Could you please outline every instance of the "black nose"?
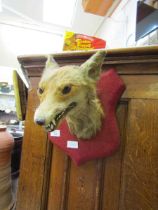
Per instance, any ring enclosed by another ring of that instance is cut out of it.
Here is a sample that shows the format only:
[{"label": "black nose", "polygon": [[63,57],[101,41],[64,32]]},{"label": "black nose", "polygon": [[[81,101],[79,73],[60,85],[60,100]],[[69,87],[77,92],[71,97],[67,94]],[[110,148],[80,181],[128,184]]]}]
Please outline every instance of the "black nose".
[{"label": "black nose", "polygon": [[39,125],[44,125],[45,123],[45,119],[36,119],[35,122]]}]

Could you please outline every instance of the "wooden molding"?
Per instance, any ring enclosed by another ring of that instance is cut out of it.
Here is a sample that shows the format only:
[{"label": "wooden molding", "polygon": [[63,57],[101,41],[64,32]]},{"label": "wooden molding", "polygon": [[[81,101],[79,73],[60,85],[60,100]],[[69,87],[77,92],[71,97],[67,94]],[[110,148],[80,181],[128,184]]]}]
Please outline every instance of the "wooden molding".
[{"label": "wooden molding", "polygon": [[[133,73],[137,74],[140,72],[140,68],[142,73],[150,72],[151,74],[157,72],[157,67],[155,66],[152,70],[148,69],[152,62],[153,67],[158,61],[158,46],[153,46],[155,47],[141,47],[133,48],[111,49],[107,49],[106,54],[103,66],[105,68],[109,68],[110,66],[117,65],[117,69],[118,73],[125,74],[133,74]],[[26,56],[20,56],[19,55],[18,60],[21,65],[22,70],[23,68],[23,73],[28,82],[30,83],[29,78],[32,77],[41,76],[46,60],[46,55],[28,55]],[[91,50],[93,51],[73,52],[67,52],[52,54],[55,59],[59,65],[63,66],[64,65],[79,65],[84,62],[93,54],[98,50]],[[142,69],[141,65],[142,63],[146,63],[146,64]],[[119,66],[123,65],[129,68],[123,68],[123,69]],[[133,66],[137,63],[138,68],[133,68]]]}]

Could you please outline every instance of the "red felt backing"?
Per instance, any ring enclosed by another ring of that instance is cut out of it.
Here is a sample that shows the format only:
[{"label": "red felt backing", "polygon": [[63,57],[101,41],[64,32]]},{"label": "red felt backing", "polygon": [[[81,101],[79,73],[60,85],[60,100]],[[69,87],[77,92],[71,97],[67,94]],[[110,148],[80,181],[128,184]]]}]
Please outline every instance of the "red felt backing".
[{"label": "red felt backing", "polygon": [[[101,158],[112,155],[118,148],[120,143],[120,136],[118,127],[116,119],[115,111],[117,103],[121,96],[121,95],[125,89],[125,86],[123,82],[117,74],[114,69],[110,69],[109,71],[102,73],[100,79],[97,84],[97,92],[100,99],[105,112],[106,116],[103,121],[101,131],[98,132],[97,135],[89,140],[78,140],[76,136],[72,135],[69,131],[66,121],[63,121],[59,128],[60,132],[60,136],[51,136],[51,133],[49,133],[49,137],[50,141],[57,145],[59,147],[67,154],[71,157],[74,162],[78,165],[82,164],[89,160],[92,160],[97,158]],[[78,141],[78,148],[67,148],[67,141]]]}]

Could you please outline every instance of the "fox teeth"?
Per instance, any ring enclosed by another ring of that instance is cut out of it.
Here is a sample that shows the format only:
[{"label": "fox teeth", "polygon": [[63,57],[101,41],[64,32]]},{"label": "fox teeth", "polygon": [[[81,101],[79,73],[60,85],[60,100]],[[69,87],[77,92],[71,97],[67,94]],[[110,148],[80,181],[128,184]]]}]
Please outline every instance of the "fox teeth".
[{"label": "fox teeth", "polygon": [[51,124],[51,130],[55,129],[54,128],[54,124]]},{"label": "fox teeth", "polygon": [[50,124],[45,127],[49,129],[50,128]]},{"label": "fox teeth", "polygon": [[63,112],[57,117],[57,121],[58,120],[63,116],[64,112]]},{"label": "fox teeth", "polygon": [[51,129],[50,124],[46,127],[47,131],[51,131]]}]

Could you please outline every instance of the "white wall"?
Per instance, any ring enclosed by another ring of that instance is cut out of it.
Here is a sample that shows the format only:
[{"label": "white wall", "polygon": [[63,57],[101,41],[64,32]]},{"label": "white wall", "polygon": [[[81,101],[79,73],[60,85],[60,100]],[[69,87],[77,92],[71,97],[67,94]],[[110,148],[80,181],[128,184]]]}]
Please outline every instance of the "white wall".
[{"label": "white wall", "polygon": [[17,61],[16,57],[19,55],[30,54],[45,54],[60,51],[62,47],[62,40],[63,40],[62,36],[52,35],[54,34],[31,30],[17,27],[4,25],[0,25],[0,54],[1,58],[0,61],[0,65],[15,67],[17,66]]},{"label": "white wall", "polygon": [[17,58],[18,55],[35,54],[47,54],[55,52],[61,51],[62,47],[63,37],[61,36],[55,35],[51,33],[41,32],[33,30],[26,29],[13,26],[6,25],[0,24],[0,59],[0,76],[2,81],[2,79],[4,74],[2,73],[9,71],[8,68],[4,70],[3,66],[6,67],[9,67],[13,69],[17,69],[20,73],[20,67]]},{"label": "white wall", "polygon": [[90,13],[84,12],[84,10],[82,6],[82,0],[77,0],[76,11],[75,10],[74,15],[72,23],[72,28],[70,30],[75,32],[78,33],[86,34],[92,36],[93,36],[96,30],[101,23],[104,19],[104,17],[96,15]]},{"label": "white wall", "polygon": [[15,9],[14,10],[19,12],[31,18],[39,21],[42,20],[43,8],[43,0],[2,0],[2,3],[10,7],[11,8]]},{"label": "white wall", "polygon": [[101,26],[95,35],[106,40],[107,42],[107,47],[110,48],[117,48],[138,46],[142,46],[151,44],[158,44],[158,38],[157,32],[155,32],[151,35],[154,36],[154,41],[153,39],[152,41],[153,37],[148,36],[141,40],[137,42],[135,42],[135,36],[136,20],[136,16],[137,0],[122,0],[120,4],[116,10],[114,12],[111,17],[106,17]]},{"label": "white wall", "polygon": [[[113,48],[126,47],[127,42],[131,42],[134,38],[135,31],[136,11],[136,0],[123,0],[118,7],[114,12],[111,17],[107,17],[96,34],[96,36],[97,36],[106,40],[107,42],[107,47],[109,48]],[[129,38],[130,40],[127,39]]]}]

